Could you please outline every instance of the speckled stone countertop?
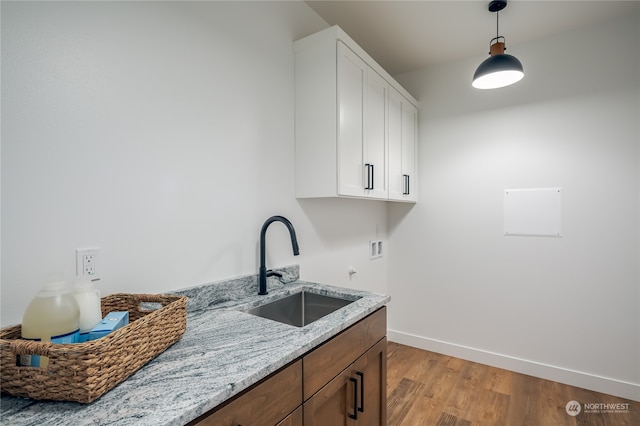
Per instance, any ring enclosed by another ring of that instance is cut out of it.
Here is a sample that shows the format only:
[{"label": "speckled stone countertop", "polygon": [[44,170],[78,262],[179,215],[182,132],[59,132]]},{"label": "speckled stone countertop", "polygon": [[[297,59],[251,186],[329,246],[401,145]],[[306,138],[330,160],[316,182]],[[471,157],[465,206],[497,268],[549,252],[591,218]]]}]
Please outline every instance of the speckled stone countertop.
[{"label": "speckled stone countertop", "polygon": [[[389,301],[388,296],[361,291],[299,281],[297,265],[277,271],[284,273],[281,279],[269,278],[267,296],[258,296],[256,274],[174,292],[189,297],[186,332],[178,342],[115,388],[90,404],[37,401],[3,395],[0,399],[0,423],[13,426],[24,425],[73,426],[88,425],[162,425],[181,426],[196,418],[287,364],[381,307]],[[257,317],[244,312],[251,308],[302,290],[337,296],[356,301],[302,328]]]}]

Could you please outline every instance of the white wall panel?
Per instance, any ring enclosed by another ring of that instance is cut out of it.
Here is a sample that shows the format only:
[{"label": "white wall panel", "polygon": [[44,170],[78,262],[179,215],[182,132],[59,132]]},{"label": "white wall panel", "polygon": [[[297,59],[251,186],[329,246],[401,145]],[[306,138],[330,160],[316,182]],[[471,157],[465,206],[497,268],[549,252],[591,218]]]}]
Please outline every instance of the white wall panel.
[{"label": "white wall panel", "polygon": [[558,237],[562,236],[562,195],[561,188],[530,188],[522,189],[504,189],[504,235],[509,236],[537,236]]}]

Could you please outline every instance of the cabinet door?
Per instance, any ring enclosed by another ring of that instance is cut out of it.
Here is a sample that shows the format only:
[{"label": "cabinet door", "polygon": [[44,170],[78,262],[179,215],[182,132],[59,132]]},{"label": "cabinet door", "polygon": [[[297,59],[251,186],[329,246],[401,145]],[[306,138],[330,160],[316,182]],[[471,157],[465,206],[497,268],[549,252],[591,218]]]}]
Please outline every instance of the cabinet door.
[{"label": "cabinet door", "polygon": [[355,399],[357,388],[357,382],[355,378],[350,377],[350,370],[344,370],[303,404],[303,417],[305,426],[338,426],[353,425],[353,421],[351,417],[356,415]]},{"label": "cabinet door", "polygon": [[364,119],[365,126],[364,153],[365,170],[364,179],[365,196],[372,198],[388,199],[387,146],[387,105],[389,89],[389,84],[369,66],[367,71],[366,92],[366,105]]},{"label": "cabinet door", "polygon": [[416,165],[417,157],[417,109],[395,89],[390,88],[389,99],[388,123],[389,129],[389,200],[417,201],[417,169]]},{"label": "cabinet door", "polygon": [[366,88],[367,66],[357,55],[342,43],[338,41],[338,58],[337,62],[338,72],[337,80],[338,88],[338,119],[339,123],[338,146],[338,194],[348,196],[364,196],[364,181],[365,169],[363,159],[365,92]]},{"label": "cabinet door", "polygon": [[369,350],[352,365],[350,377],[356,378],[358,382],[357,399],[356,403],[358,412],[357,415],[357,424],[365,426],[381,426],[386,425],[386,372],[387,346],[386,338],[384,338]]}]

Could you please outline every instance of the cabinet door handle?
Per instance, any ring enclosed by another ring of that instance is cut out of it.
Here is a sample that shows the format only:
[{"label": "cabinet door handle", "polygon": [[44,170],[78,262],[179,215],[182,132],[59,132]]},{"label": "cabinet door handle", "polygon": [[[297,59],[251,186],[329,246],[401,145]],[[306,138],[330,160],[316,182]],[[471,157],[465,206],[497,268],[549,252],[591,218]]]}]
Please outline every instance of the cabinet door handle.
[{"label": "cabinet door handle", "polygon": [[410,193],[410,177],[408,174],[404,174],[403,176],[404,180],[404,189],[403,194],[405,195],[409,195]]},{"label": "cabinet door handle", "polygon": [[356,420],[357,420],[358,409],[357,404],[357,395],[358,391],[357,386],[357,379],[350,377],[350,381],[354,384],[353,390],[354,388],[353,397],[353,414],[349,414],[349,418]]},{"label": "cabinet door handle", "polygon": [[363,412],[364,412],[364,373],[362,372],[357,371],[356,374],[361,377],[360,378],[360,407],[358,407],[358,411]]},{"label": "cabinet door handle", "polygon": [[366,174],[366,181],[364,189],[369,190],[373,189],[373,165],[368,163],[365,164]]},{"label": "cabinet door handle", "polygon": [[369,166],[371,166],[367,163],[364,165],[365,169],[365,176],[364,189],[367,190],[369,189],[370,175]]},{"label": "cabinet door handle", "polygon": [[373,190],[374,188],[374,165],[372,164],[370,165],[371,171],[371,178],[370,187],[369,189]]}]

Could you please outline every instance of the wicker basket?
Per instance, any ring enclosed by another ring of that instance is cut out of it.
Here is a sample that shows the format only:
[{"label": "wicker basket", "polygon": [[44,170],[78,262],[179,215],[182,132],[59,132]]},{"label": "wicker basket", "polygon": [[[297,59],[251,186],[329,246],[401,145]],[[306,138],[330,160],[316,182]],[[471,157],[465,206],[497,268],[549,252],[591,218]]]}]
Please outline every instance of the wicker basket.
[{"label": "wicker basket", "polygon": [[[126,379],[156,356],[176,342],[186,330],[186,312],[187,298],[182,296],[135,294],[115,294],[102,298],[102,315],[116,311],[129,311],[130,321],[128,325],[98,340],[75,344],[56,344],[21,340],[21,325],[4,328],[0,332],[0,386],[2,393],[42,400],[72,401],[90,403]],[[17,360],[22,353],[49,357],[48,369],[19,366]],[[140,304],[147,302],[162,305],[156,310],[143,309]]]}]

